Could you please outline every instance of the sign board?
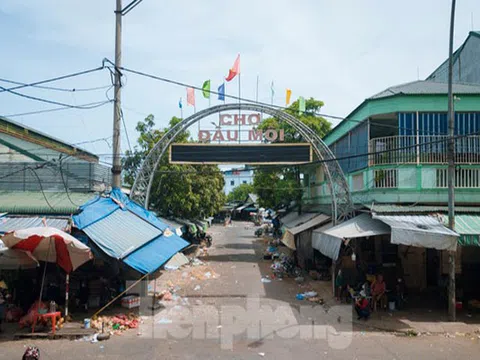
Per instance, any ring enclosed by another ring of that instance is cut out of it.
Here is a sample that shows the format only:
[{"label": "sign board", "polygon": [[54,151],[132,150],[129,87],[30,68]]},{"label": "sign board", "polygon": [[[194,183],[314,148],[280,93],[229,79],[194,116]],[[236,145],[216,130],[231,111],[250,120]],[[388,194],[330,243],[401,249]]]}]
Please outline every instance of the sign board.
[{"label": "sign board", "polygon": [[208,144],[191,143],[187,144],[172,144],[169,151],[170,163],[177,164],[254,164],[258,165],[281,164],[287,165],[308,163],[312,161],[312,152],[311,145],[307,143],[269,144]]},{"label": "sign board", "polygon": [[242,141],[255,142],[253,141],[284,142],[284,129],[267,129],[263,131],[256,128],[262,122],[262,117],[260,113],[244,114],[235,114],[221,113],[219,116],[219,121],[216,129],[210,130],[198,130],[198,138],[199,142],[234,142],[239,143]]}]

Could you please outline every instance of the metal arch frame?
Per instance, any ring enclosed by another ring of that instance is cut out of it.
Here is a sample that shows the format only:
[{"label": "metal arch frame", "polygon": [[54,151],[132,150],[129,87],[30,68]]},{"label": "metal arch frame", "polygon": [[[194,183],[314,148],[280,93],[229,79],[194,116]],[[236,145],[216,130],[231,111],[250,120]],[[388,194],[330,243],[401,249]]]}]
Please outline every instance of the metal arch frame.
[{"label": "metal arch frame", "polygon": [[332,197],[332,217],[335,224],[351,217],[354,208],[347,182],[344,173],[331,150],[314,131],[295,117],[283,111],[265,105],[245,103],[234,103],[230,104],[217,105],[198,112],[181,121],[169,130],[155,145],[145,158],[137,175],[133,186],[131,190],[131,198],[137,202],[142,204],[148,209],[150,193],[151,187],[156,169],[162,157],[176,137],[198,121],[210,115],[224,111],[235,110],[256,111],[265,113],[271,116],[274,116],[290,125],[307,141],[312,145],[315,152],[320,160],[326,160],[322,163],[325,172],[327,176],[330,193]]}]

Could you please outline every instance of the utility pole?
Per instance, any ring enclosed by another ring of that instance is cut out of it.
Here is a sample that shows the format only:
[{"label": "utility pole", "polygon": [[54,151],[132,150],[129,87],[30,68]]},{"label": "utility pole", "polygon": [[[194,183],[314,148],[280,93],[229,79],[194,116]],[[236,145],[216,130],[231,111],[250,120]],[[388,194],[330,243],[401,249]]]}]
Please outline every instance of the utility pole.
[{"label": "utility pole", "polygon": [[[450,27],[449,49],[448,72],[448,126],[449,130],[448,149],[448,212],[449,228],[454,232],[455,224],[455,144],[454,137],[455,129],[454,102],[452,89],[453,77],[453,46],[454,30],[455,8],[456,0],[452,0]],[[455,280],[456,268],[455,261],[456,259],[455,252],[449,251],[449,269],[448,310],[450,321],[456,321],[456,289]]]},{"label": "utility pole", "polygon": [[121,149],[121,102],[121,75],[120,71],[121,63],[121,50],[122,28],[122,0],[116,0],[116,9],[115,14],[116,18],[115,41],[115,60],[114,93],[113,131],[113,156],[112,179],[112,188],[121,188],[121,155],[120,157]]}]

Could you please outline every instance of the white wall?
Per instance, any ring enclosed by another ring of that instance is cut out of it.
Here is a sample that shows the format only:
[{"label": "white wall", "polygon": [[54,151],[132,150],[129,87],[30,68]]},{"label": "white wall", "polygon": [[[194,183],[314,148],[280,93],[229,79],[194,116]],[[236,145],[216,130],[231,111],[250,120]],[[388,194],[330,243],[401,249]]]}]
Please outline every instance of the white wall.
[{"label": "white wall", "polygon": [[224,191],[227,195],[236,187],[244,183],[251,184],[253,183],[253,171],[251,170],[244,170],[242,171],[238,171],[237,170],[235,174],[229,173],[224,173],[224,177],[225,181]]}]

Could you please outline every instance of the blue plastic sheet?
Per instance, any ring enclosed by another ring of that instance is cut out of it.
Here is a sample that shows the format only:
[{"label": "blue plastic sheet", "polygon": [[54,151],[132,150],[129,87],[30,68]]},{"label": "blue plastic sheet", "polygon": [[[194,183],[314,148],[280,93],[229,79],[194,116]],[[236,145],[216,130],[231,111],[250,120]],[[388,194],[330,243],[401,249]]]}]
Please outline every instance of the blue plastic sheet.
[{"label": "blue plastic sheet", "polygon": [[163,235],[155,239],[126,257],[123,261],[136,270],[144,274],[156,271],[158,269],[164,264],[173,256],[190,244],[173,233],[172,235],[168,236]]}]

